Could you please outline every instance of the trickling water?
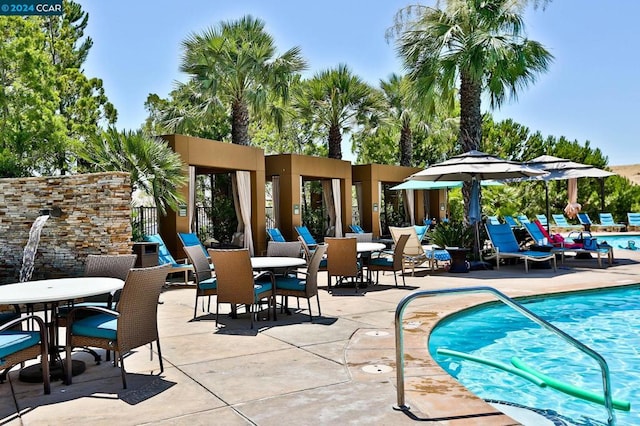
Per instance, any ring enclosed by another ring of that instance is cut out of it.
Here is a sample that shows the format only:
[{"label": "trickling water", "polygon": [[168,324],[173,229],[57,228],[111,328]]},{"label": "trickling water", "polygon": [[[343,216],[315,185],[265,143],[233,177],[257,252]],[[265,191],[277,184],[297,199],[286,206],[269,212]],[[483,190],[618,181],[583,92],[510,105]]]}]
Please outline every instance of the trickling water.
[{"label": "trickling water", "polygon": [[42,215],[37,217],[32,226],[29,233],[29,238],[27,243],[24,248],[22,266],[20,271],[19,280],[21,282],[25,282],[31,279],[34,268],[34,261],[40,239],[42,229],[49,216],[50,215]]}]

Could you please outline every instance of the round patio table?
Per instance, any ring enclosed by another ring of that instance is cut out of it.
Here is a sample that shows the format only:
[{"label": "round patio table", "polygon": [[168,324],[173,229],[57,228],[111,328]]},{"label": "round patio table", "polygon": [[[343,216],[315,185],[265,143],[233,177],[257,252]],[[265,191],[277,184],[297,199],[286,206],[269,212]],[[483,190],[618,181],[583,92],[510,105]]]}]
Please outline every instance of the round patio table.
[{"label": "round patio table", "polygon": [[[55,345],[57,338],[57,332],[54,319],[56,309],[59,303],[81,298],[115,292],[124,286],[124,281],[116,278],[100,277],[77,277],[73,278],[64,278],[50,279],[13,283],[0,286],[0,304],[32,304],[41,303],[45,304],[45,321],[48,333],[50,350],[50,372],[52,381],[65,377],[61,366],[57,361],[59,357],[58,349]],[[27,382],[42,381],[40,366],[34,365],[21,369],[20,374],[20,379]],[[74,359],[73,366],[73,375],[79,374],[84,371],[84,362]],[[48,306],[51,313],[46,312]]]}]

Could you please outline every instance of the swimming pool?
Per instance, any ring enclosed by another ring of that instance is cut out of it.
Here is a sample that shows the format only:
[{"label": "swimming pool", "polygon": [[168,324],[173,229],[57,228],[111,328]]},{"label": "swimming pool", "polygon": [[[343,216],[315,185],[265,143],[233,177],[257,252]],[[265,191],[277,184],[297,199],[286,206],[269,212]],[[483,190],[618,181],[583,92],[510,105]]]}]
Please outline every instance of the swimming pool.
[{"label": "swimming pool", "polygon": [[[536,370],[555,379],[601,394],[602,390],[601,372],[595,361],[566,342],[503,304],[491,304],[454,315],[439,324],[429,338],[429,351],[438,364],[473,393],[486,400],[503,401],[543,410],[551,410],[579,425],[606,424],[607,414],[604,406],[572,397],[548,387],[540,387],[516,375],[479,363],[436,353],[438,348],[445,348],[508,364],[515,356]],[[614,398],[631,402],[631,412],[615,410],[618,425],[640,425],[640,315],[640,286],[627,287],[533,298],[520,302],[527,308],[601,354],[606,360],[610,368],[612,394]]]},{"label": "swimming pool", "polygon": [[633,241],[636,249],[640,251],[640,235],[636,234],[627,234],[605,235],[601,235],[603,234],[597,236],[598,241],[601,242],[605,241],[613,247],[617,249],[618,248],[627,249],[630,241]]}]

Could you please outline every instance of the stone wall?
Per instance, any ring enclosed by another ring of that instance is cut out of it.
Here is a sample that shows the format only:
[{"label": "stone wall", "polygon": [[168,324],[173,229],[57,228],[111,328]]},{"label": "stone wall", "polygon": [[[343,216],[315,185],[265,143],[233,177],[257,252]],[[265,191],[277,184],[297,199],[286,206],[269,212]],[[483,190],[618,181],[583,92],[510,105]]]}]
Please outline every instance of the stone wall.
[{"label": "stone wall", "polygon": [[32,279],[38,279],[68,276],[81,276],[87,254],[131,254],[131,188],[129,174],[121,171],[54,177],[39,177],[0,179],[0,284],[18,281],[24,250],[32,225],[43,209],[60,208],[61,217],[50,217],[44,224],[34,264]]}]

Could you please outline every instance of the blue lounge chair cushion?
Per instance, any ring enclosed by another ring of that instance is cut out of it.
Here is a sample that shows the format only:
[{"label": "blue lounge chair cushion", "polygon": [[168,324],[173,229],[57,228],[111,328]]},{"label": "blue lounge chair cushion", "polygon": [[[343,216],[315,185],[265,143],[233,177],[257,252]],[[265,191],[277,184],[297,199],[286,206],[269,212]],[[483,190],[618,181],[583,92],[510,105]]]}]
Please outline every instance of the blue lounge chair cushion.
[{"label": "blue lounge chair cushion", "polygon": [[360,225],[356,225],[352,224],[353,225],[350,225],[351,230],[355,233],[361,233],[359,234],[365,233],[363,229]]},{"label": "blue lounge chair cushion", "polygon": [[515,228],[520,226],[518,224],[512,216],[507,215],[505,216],[504,217],[505,223],[507,223],[510,227]]},{"label": "blue lounge chair cushion", "polygon": [[593,223],[590,219],[589,215],[586,213],[578,213],[578,218],[581,224],[586,225],[593,225]]},{"label": "blue lounge chair cushion", "polygon": [[418,241],[422,241],[429,227],[425,225],[423,226],[418,225],[414,225],[415,230],[417,235]]},{"label": "blue lounge chair cushion", "polygon": [[600,213],[599,215],[601,224],[607,226],[619,226],[619,227],[623,226],[623,224],[617,223],[615,222],[611,213]]},{"label": "blue lounge chair cushion", "polygon": [[628,224],[632,226],[640,226],[640,213],[635,213],[629,212],[628,214],[627,212],[628,220]]},{"label": "blue lounge chair cushion", "polygon": [[276,288],[280,289],[289,290],[299,291],[304,290],[306,284],[306,280],[301,280],[295,277],[278,277],[276,280]]},{"label": "blue lounge chair cushion", "polygon": [[40,340],[40,333],[36,331],[27,331],[7,330],[0,333],[0,366],[2,366],[5,362],[4,358],[7,356],[28,348],[39,344]]},{"label": "blue lounge chair cushion", "polygon": [[446,250],[438,249],[440,250],[427,251],[426,254],[429,259],[433,258],[438,261],[450,261],[451,257],[450,253]]},{"label": "blue lounge chair cushion", "polygon": [[298,233],[303,239],[307,245],[313,246],[317,245],[317,242],[312,235],[306,226],[296,226],[295,228]]},{"label": "blue lounge chair cushion", "polygon": [[73,322],[72,327],[72,331],[74,335],[78,335],[115,340],[117,339],[117,319],[115,316],[108,314],[97,314]]}]

